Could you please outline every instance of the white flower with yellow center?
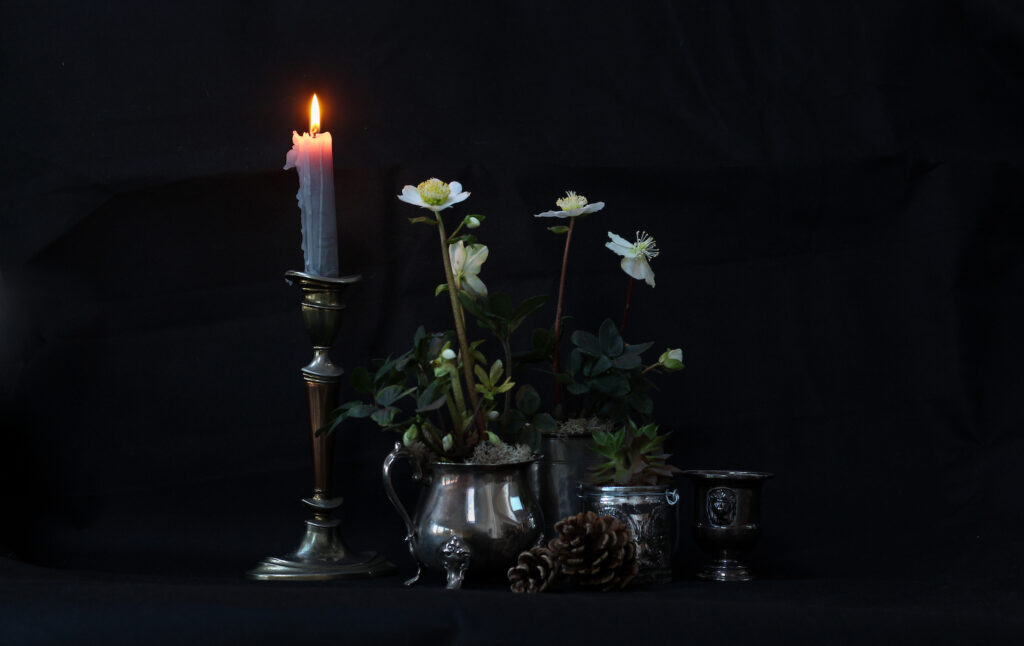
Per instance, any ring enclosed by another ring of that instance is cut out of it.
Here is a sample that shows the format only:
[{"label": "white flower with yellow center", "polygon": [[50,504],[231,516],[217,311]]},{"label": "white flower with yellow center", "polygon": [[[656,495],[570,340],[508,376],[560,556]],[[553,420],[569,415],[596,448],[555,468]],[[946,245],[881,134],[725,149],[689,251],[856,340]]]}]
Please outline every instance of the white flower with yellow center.
[{"label": "white flower with yellow center", "polygon": [[586,197],[579,195],[573,191],[568,191],[565,197],[556,200],[556,204],[560,210],[554,210],[536,214],[535,217],[549,217],[566,218],[582,216],[601,210],[604,206],[604,202],[589,203]]},{"label": "white flower with yellow center", "polygon": [[475,244],[465,245],[463,240],[449,246],[449,253],[456,289],[464,291],[475,298],[488,296],[487,287],[478,276],[484,262],[487,258],[489,253],[488,247],[482,244]]},{"label": "white flower with yellow center", "polygon": [[621,268],[632,278],[645,280],[646,283],[653,287],[655,286],[654,274],[648,262],[659,254],[655,241],[652,237],[645,232],[637,231],[637,242],[632,243],[609,231],[610,241],[606,243],[606,247],[623,257],[620,263]]},{"label": "white flower with yellow center", "polygon": [[436,178],[432,178],[421,183],[417,186],[407,185],[403,187],[402,194],[397,197],[402,201],[437,212],[463,201],[469,197],[471,193],[463,191],[461,183],[456,181],[446,183]]}]

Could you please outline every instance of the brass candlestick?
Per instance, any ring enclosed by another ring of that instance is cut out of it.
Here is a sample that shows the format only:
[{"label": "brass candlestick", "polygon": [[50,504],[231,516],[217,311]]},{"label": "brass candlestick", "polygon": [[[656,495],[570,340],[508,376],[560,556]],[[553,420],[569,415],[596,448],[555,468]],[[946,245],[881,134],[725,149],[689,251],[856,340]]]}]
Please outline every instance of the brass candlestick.
[{"label": "brass candlestick", "polygon": [[267,557],[255,568],[247,573],[250,578],[261,580],[321,580],[370,577],[395,573],[398,569],[375,552],[354,553],[345,543],[340,534],[339,521],[330,515],[342,505],[342,498],[331,496],[331,483],[334,435],[316,435],[317,430],[327,425],[330,414],[337,404],[339,384],[343,370],[331,361],[330,350],[340,328],[342,311],[345,307],[341,296],[348,286],[362,280],[358,275],[334,278],[314,276],[298,271],[288,271],[285,275],[288,282],[299,286],[302,292],[301,311],[313,345],[314,357],[302,370],[308,398],[314,477],[313,496],[302,501],[314,516],[306,522],[306,532],[298,548],[283,557]]}]

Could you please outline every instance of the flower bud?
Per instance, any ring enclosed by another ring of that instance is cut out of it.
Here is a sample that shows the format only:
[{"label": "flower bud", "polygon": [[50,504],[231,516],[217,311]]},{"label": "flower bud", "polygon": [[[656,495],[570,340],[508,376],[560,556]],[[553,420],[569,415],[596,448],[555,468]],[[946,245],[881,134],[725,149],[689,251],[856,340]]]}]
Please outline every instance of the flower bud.
[{"label": "flower bud", "polygon": [[659,364],[665,369],[669,371],[676,371],[684,369],[683,358],[683,354],[681,349],[669,349],[662,353],[659,359]]},{"label": "flower bud", "polygon": [[500,413],[496,410],[491,410],[487,416],[490,421],[496,420],[500,417]]},{"label": "flower bud", "polygon": [[481,224],[480,220],[474,216],[468,216],[465,220],[465,226],[470,229],[474,229],[478,228]]},{"label": "flower bud", "polygon": [[450,433],[445,435],[442,439],[442,447],[445,452],[452,450],[454,439],[453,441],[453,437]]},{"label": "flower bud", "polygon": [[451,348],[446,348],[441,354],[442,358],[447,361],[452,361],[456,359],[456,354]]}]

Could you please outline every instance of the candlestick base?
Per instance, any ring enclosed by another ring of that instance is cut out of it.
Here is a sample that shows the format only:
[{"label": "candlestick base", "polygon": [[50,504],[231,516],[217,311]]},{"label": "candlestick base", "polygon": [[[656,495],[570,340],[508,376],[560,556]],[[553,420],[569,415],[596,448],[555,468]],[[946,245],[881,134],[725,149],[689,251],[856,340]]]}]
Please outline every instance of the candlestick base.
[{"label": "candlestick base", "polygon": [[298,548],[289,554],[279,557],[268,557],[247,573],[248,577],[257,580],[282,580],[301,581],[364,578],[397,573],[397,568],[375,552],[355,552],[346,545],[338,530],[339,520],[326,520],[327,515],[342,504],[341,498],[319,499],[315,497],[302,500],[315,514],[314,519],[306,520],[306,532]]}]

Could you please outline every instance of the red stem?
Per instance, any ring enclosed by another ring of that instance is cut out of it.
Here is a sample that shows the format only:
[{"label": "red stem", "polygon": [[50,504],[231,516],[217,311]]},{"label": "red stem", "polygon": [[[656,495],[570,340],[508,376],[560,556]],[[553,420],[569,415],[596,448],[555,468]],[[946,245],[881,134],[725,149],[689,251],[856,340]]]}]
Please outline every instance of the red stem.
[{"label": "red stem", "polygon": [[561,405],[562,395],[562,389],[557,377],[560,371],[560,344],[562,328],[562,316],[567,264],[572,235],[575,222],[575,218],[571,217],[566,239],[563,256],[554,327],[555,343],[552,366],[555,377],[555,406]]}]

